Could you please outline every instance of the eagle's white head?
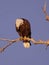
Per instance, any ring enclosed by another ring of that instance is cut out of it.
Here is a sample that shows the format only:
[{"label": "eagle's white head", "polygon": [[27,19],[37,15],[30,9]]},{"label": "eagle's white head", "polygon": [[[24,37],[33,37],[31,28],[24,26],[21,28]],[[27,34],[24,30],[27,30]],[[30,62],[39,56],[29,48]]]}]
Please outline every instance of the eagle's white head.
[{"label": "eagle's white head", "polygon": [[19,26],[23,24],[23,19],[18,18],[17,20],[16,18],[16,26],[19,30]]}]

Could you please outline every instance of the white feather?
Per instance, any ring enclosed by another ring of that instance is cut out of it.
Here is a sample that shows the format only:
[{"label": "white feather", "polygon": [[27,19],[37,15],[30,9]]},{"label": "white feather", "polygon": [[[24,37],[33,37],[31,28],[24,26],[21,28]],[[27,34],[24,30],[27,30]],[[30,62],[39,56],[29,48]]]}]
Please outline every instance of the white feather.
[{"label": "white feather", "polygon": [[28,42],[24,42],[23,44],[25,48],[30,48],[30,43]]}]

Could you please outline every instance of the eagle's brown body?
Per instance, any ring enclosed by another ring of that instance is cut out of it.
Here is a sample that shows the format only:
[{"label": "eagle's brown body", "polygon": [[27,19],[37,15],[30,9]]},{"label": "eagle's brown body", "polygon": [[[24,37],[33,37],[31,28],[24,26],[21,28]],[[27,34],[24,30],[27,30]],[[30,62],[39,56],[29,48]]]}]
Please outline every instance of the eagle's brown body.
[{"label": "eagle's brown body", "polygon": [[[29,20],[24,19],[26,20],[22,19],[25,21],[22,25],[21,24],[18,30],[16,26],[16,31],[17,31],[19,35],[25,37],[23,36],[30,37],[31,37],[31,33],[30,24],[28,21]],[[27,21],[27,22],[26,23],[26,21]]]},{"label": "eagle's brown body", "polygon": [[[23,22],[19,25],[19,29],[16,22],[16,32],[17,31],[19,35],[20,36],[25,37],[25,36],[29,38],[31,38],[31,29],[30,24],[28,20],[23,18],[20,18]],[[30,41],[25,40],[25,41],[22,42],[29,42],[30,43]],[[17,22],[19,23],[17,19],[16,21]],[[30,44],[30,45],[31,45],[32,44]]]}]

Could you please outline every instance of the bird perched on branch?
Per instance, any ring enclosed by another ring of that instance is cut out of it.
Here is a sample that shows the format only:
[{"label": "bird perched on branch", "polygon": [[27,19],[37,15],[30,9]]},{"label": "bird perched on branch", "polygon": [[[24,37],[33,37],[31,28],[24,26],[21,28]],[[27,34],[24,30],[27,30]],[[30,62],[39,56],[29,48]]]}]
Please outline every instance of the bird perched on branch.
[{"label": "bird perched on branch", "polygon": [[[28,20],[24,18],[20,18],[16,19],[16,23],[15,24],[17,33],[18,31],[19,36],[25,38],[25,37],[30,38],[31,38],[31,29],[30,24]],[[28,40],[23,40],[23,44],[25,48],[29,48],[31,45],[30,41]]]}]

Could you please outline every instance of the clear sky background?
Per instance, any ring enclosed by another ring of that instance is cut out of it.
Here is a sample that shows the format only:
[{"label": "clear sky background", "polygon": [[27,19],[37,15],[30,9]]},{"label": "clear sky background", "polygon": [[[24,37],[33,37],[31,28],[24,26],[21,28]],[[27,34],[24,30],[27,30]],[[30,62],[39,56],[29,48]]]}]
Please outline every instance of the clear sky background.
[{"label": "clear sky background", "polygon": [[[15,29],[15,20],[20,17],[22,17],[28,19],[30,21],[31,27],[32,37],[36,40],[40,40],[38,39],[44,40],[48,40],[49,38],[49,22],[46,21],[45,18],[44,14],[42,10],[42,8],[44,4],[45,0],[0,0],[0,38],[2,38],[15,39],[19,37],[19,36]],[[49,65],[49,46],[46,51],[45,47],[46,49],[46,46],[44,45],[34,45],[32,42],[32,46],[28,49],[27,49],[23,47],[23,43],[22,42],[18,42],[14,44],[9,47],[2,53],[0,53],[0,65]],[[0,47],[2,47],[8,43],[1,41],[0,42]],[[49,15],[49,0],[47,0],[47,11]]]}]

